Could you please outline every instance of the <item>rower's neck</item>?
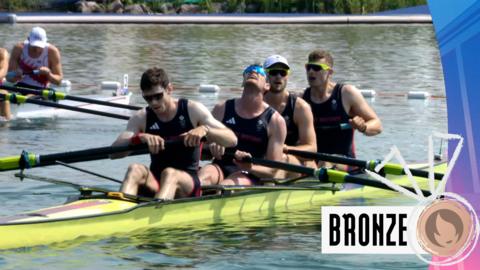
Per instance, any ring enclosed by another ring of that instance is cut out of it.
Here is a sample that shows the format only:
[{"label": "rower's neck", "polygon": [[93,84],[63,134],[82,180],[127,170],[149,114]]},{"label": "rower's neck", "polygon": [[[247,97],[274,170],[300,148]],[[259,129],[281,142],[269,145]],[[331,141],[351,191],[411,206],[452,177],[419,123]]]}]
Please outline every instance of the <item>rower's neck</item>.
[{"label": "rower's neck", "polygon": [[172,98],[170,102],[167,103],[166,107],[166,111],[160,114],[158,113],[156,113],[158,119],[163,122],[168,122],[170,121],[176,116],[178,107],[178,100]]},{"label": "rower's neck", "polygon": [[259,92],[255,92],[243,91],[241,98],[236,100],[237,104],[236,109],[237,112],[241,117],[248,118],[256,117],[264,111],[264,106],[263,93]]},{"label": "rower's neck", "polygon": [[282,113],[285,108],[288,99],[289,93],[288,91],[284,90],[280,92],[276,92],[268,91],[264,96],[264,101],[267,103],[277,111]]},{"label": "rower's neck", "polygon": [[311,86],[311,98],[313,102],[319,103],[323,102],[329,99],[331,95],[336,84],[336,83],[332,81],[329,81],[324,84],[319,86]]}]

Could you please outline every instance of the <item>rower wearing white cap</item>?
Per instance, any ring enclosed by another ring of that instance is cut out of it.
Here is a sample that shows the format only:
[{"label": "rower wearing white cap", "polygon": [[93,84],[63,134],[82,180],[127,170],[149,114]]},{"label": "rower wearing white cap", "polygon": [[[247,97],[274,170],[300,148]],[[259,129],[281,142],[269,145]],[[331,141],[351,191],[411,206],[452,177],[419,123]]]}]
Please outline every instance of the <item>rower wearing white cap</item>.
[{"label": "rower wearing white cap", "polygon": [[[264,64],[270,84],[270,90],[264,96],[264,101],[280,113],[285,120],[287,128],[287,135],[283,149],[286,150],[297,150],[313,152],[317,152],[315,133],[313,123],[313,117],[311,109],[308,103],[301,98],[291,93],[286,89],[289,75],[291,70],[287,60],[283,56],[277,55],[271,55],[265,60]],[[284,158],[286,162],[299,165],[311,166],[315,167],[315,161],[302,160],[295,156],[285,154]],[[292,177],[297,176],[287,172],[287,177]],[[285,175],[277,175],[277,177],[285,177]],[[280,174],[286,171],[279,171]]]},{"label": "rower wearing white cap", "polygon": [[[7,73],[8,67],[8,63],[9,55],[6,49],[2,48],[0,48],[0,85],[2,84],[5,77]],[[5,120],[9,120],[11,117],[10,109],[9,105],[9,101],[0,99],[0,121]],[[6,94],[7,92],[8,91],[2,90],[0,88],[0,94]]]},{"label": "rower wearing white cap", "polygon": [[6,79],[11,82],[17,83],[17,86],[30,87],[41,89],[48,87],[49,83],[60,84],[63,76],[60,53],[58,49],[53,45],[47,42],[47,38],[46,31],[40,27],[33,27],[27,39],[23,42],[18,43],[13,47],[9,64],[9,74]]}]

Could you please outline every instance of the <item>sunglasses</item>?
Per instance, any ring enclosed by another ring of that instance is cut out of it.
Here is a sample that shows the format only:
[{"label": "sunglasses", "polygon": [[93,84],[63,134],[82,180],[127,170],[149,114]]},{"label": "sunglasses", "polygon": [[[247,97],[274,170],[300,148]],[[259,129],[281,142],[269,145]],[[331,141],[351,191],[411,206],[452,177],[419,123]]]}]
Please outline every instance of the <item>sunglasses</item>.
[{"label": "sunglasses", "polygon": [[305,65],[306,71],[310,71],[308,70],[313,69],[314,71],[329,70],[332,68],[329,65],[320,63],[308,63],[306,64]]},{"label": "sunglasses", "polygon": [[164,91],[160,92],[162,93],[159,93],[151,95],[143,95],[144,100],[147,102],[152,102],[154,100],[158,101],[162,99],[163,99],[164,95]]},{"label": "sunglasses", "polygon": [[266,77],[266,73],[263,67],[256,65],[251,65],[247,67],[243,72],[244,75],[249,74],[253,72],[254,72],[264,77]]},{"label": "sunglasses", "polygon": [[280,76],[285,77],[288,73],[289,75],[289,70],[285,69],[268,69],[267,71],[269,75],[273,77],[273,76],[282,75]]}]

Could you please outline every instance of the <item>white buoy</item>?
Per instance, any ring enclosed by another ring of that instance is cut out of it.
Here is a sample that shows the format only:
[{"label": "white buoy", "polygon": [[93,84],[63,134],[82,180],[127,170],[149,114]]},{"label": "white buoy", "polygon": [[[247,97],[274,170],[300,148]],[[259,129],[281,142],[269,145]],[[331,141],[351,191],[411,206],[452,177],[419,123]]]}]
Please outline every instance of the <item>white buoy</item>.
[{"label": "white buoy", "polygon": [[101,90],[110,90],[117,91],[121,86],[120,82],[112,81],[105,81],[101,82]]},{"label": "white buoy", "polygon": [[407,95],[407,98],[410,99],[426,99],[430,97],[430,93],[423,91],[409,91]]},{"label": "white buoy", "polygon": [[202,84],[201,86],[200,84],[198,91],[202,93],[217,93],[220,89],[221,88],[217,85],[209,84]]},{"label": "white buoy", "polygon": [[13,13],[7,15],[7,22],[11,24],[15,24],[17,22],[17,18],[16,14],[11,14]]},{"label": "white buoy", "polygon": [[361,89],[360,91],[364,98],[374,98],[376,95],[376,91],[372,89]]}]

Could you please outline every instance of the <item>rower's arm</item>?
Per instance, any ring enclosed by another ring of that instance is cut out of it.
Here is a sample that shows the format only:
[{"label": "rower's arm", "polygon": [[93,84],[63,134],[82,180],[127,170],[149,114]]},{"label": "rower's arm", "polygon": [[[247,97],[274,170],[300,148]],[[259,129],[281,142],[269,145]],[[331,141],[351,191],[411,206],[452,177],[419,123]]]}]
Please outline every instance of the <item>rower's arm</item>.
[{"label": "rower's arm", "polygon": [[232,147],[236,146],[237,142],[237,138],[233,132],[225,126],[213,116],[203,104],[196,102],[192,102],[190,113],[189,113],[192,120],[197,123],[197,128],[202,128],[206,130],[205,134],[208,142],[214,142],[222,146],[227,147]]},{"label": "rower's arm", "polygon": [[[268,128],[268,134],[269,138],[268,143],[267,152],[265,156],[266,159],[276,161],[283,162],[283,147],[286,136],[286,125],[284,120],[282,116],[276,111],[272,116]],[[248,170],[258,177],[263,178],[271,178],[275,177],[276,169],[268,167],[257,165],[252,165],[252,169]]]},{"label": "rower's arm", "polygon": [[[132,137],[141,132],[144,132],[145,128],[145,119],[146,115],[145,108],[137,112],[132,116],[128,122],[126,130],[119,134],[118,138],[113,142],[112,146],[125,146],[131,144]],[[124,157],[129,155],[132,152],[125,152],[121,153],[117,153],[110,156],[111,159],[115,159]]]},{"label": "rower's arm", "polygon": [[289,150],[296,150],[313,152],[317,152],[316,137],[313,122],[313,116],[310,105],[307,102],[300,98],[297,98],[294,114],[294,121],[298,128],[299,140],[297,145],[292,145],[284,146]]},{"label": "rower's arm", "polygon": [[379,118],[375,112],[366,101],[360,92],[355,86],[351,85],[345,85],[342,94],[342,98],[348,113],[352,118],[352,122],[351,120],[352,127],[358,130],[368,136],[373,136],[378,134],[382,132],[382,126],[381,122]]},{"label": "rower's arm", "polygon": [[63,74],[61,62],[61,57],[60,52],[55,46],[51,45],[49,48],[49,67],[50,71],[48,75],[48,78],[50,82],[56,84],[56,85],[60,85],[63,78]]},{"label": "rower's arm", "polygon": [[[8,71],[12,71],[16,72],[20,70],[19,64],[20,58],[20,56],[22,52],[23,46],[22,48],[21,44],[16,44],[12,49],[8,67]],[[7,79],[10,82],[15,83],[21,79],[22,78],[22,74],[18,74],[15,76],[8,76]]]},{"label": "rower's arm", "polygon": [[8,70],[8,60],[9,56],[7,50],[0,48],[0,83],[6,75]]}]

